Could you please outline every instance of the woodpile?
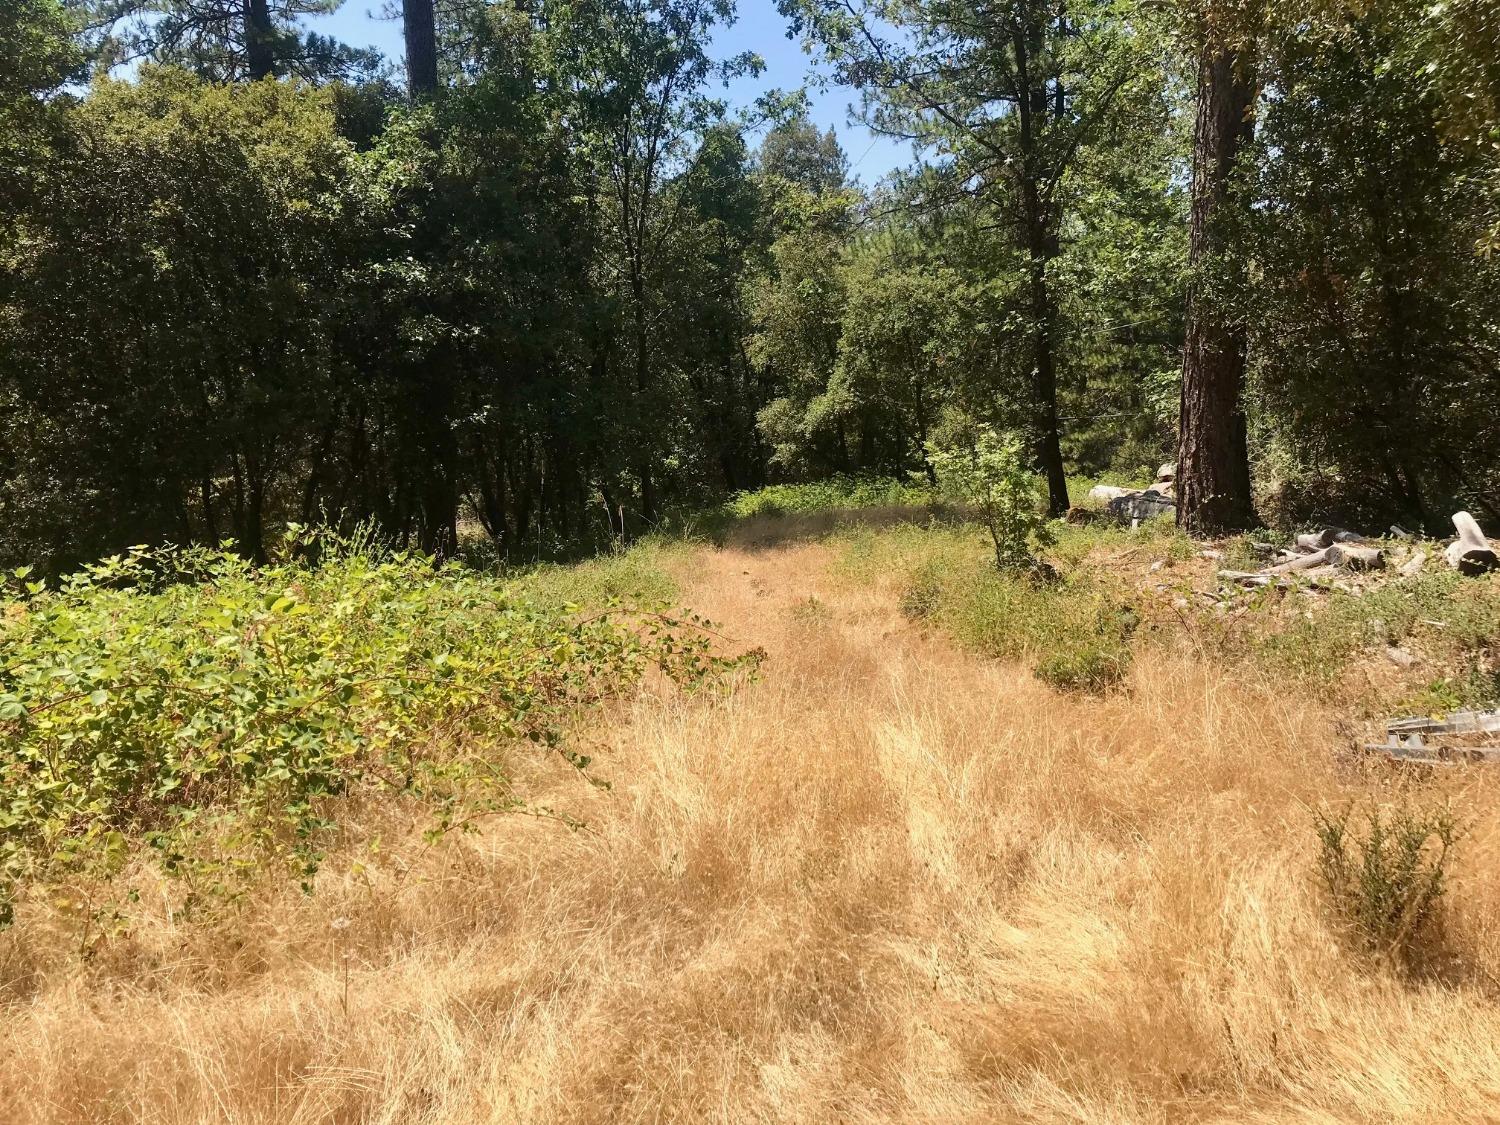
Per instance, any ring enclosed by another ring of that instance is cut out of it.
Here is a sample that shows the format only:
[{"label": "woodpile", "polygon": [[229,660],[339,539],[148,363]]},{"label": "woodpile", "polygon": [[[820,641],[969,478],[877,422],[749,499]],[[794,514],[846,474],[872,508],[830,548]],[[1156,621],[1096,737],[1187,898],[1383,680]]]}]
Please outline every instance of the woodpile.
[{"label": "woodpile", "polygon": [[[1270,557],[1270,564],[1255,572],[1219,570],[1220,579],[1248,587],[1289,586],[1296,584],[1289,576],[1296,575],[1303,581],[1364,574],[1386,569],[1386,551],[1358,533],[1335,527],[1327,527],[1295,536],[1291,547],[1282,549],[1263,543],[1252,544],[1257,552]],[[1452,517],[1458,535],[1443,551],[1449,566],[1466,575],[1478,575],[1500,568],[1500,556],[1469,513],[1460,511]],[[1413,542],[1410,548],[1397,543],[1397,558],[1407,551],[1396,572],[1401,578],[1412,578],[1421,573],[1429,553]],[[1400,538],[1411,539],[1409,532]]]},{"label": "woodpile", "polygon": [[1127,522],[1133,527],[1138,527],[1143,521],[1165,515],[1175,516],[1175,465],[1169,463],[1160,466],[1153,484],[1144,489],[1132,489],[1108,485],[1095,486],[1088,494],[1090,500],[1104,505],[1107,512],[1121,522]]}]

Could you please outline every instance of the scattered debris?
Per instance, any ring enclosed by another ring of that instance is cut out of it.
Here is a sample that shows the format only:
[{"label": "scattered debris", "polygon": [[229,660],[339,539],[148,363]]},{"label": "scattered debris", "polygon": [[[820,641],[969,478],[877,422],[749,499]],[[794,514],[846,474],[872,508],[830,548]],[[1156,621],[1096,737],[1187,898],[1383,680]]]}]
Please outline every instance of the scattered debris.
[{"label": "scattered debris", "polygon": [[1251,547],[1257,554],[1274,560],[1271,564],[1255,572],[1220,570],[1219,577],[1224,580],[1251,587],[1284,587],[1293,585],[1284,578],[1292,573],[1308,578],[1310,572],[1324,570],[1329,573],[1358,573],[1382,570],[1387,566],[1385,552],[1359,533],[1337,527],[1326,527],[1318,531],[1296,535],[1292,549],[1279,550],[1270,543],[1252,543]]},{"label": "scattered debris", "polygon": [[1385,650],[1386,657],[1394,664],[1404,668],[1412,666],[1416,661],[1416,657],[1408,649],[1398,646],[1387,646]]},{"label": "scattered debris", "polygon": [[1461,511],[1453,515],[1452,519],[1458,534],[1454,542],[1447,547],[1445,555],[1449,565],[1464,575],[1473,576],[1483,574],[1500,567],[1500,558],[1470,513]]},{"label": "scattered debris", "polygon": [[[1366,751],[1382,753],[1394,760],[1439,765],[1463,762],[1500,762],[1500,746],[1481,736],[1500,734],[1500,711],[1460,711],[1450,714],[1446,720],[1433,717],[1415,717],[1389,720],[1386,726],[1388,739],[1383,743],[1365,744]],[[1425,741],[1423,735],[1438,741]]]}]

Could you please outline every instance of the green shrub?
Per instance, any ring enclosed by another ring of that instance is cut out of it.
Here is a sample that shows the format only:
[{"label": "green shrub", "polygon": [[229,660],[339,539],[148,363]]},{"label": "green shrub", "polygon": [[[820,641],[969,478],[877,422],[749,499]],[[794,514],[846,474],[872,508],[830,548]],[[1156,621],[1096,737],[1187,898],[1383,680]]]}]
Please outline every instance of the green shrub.
[{"label": "green shrub", "polygon": [[1460,832],[1447,806],[1425,812],[1404,807],[1385,815],[1376,807],[1355,822],[1352,806],[1336,816],[1324,810],[1315,814],[1320,847],[1317,872],[1336,915],[1361,950],[1408,964],[1428,937],[1437,904],[1446,889],[1446,869]]},{"label": "green shrub", "polygon": [[639,606],[662,606],[673,600],[678,594],[677,584],[666,568],[677,546],[657,536],[650,536],[624,549],[613,549],[589,560],[568,565],[545,563],[529,568],[508,572],[505,577],[512,591],[544,606],[599,605],[616,600]]},{"label": "green shrub", "polygon": [[933,615],[941,608],[943,592],[941,582],[938,576],[930,570],[925,569],[912,577],[903,588],[899,600],[899,608],[903,615],[909,619],[916,620],[924,619]]},{"label": "green shrub", "polygon": [[1124,643],[1088,642],[1043,656],[1034,667],[1034,675],[1057,690],[1099,693],[1117,685],[1127,676],[1132,660],[1132,651]]},{"label": "green shrub", "polygon": [[1023,465],[1020,440],[971,422],[953,423],[947,435],[929,446],[928,454],[943,490],[964,504],[972,505],[989,532],[993,545],[996,567],[1000,570],[1018,570],[1036,566],[1035,549],[1050,542],[1051,536],[1042,509],[1040,479]]},{"label": "green shrub", "polygon": [[581,769],[589,762],[563,745],[561,728],[570,709],[620,691],[653,666],[684,682],[698,682],[723,667],[694,623],[612,610],[581,617],[563,606],[541,606],[460,567],[306,535],[292,545],[300,558],[260,569],[225,551],[136,548],[64,579],[54,590],[25,580],[0,620],[0,916],[7,916],[14,886],[118,867],[144,843],[162,869],[226,891],[238,873],[270,860],[285,859],[306,878],[317,868],[335,797],[364,791],[406,793],[430,802],[438,830],[451,820],[461,800],[509,802],[507,782],[490,755],[461,753],[466,740],[528,741],[556,749]]}]

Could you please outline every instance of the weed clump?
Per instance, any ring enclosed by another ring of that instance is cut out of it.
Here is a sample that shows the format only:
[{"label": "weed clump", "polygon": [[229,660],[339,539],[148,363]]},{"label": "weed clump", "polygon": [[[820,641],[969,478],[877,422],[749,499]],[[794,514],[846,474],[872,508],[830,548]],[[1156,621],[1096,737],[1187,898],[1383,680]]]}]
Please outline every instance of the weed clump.
[{"label": "weed clump", "polygon": [[1112,644],[1102,641],[1088,642],[1043,656],[1034,667],[1035,676],[1059,691],[1101,693],[1119,684],[1127,676],[1132,660],[1131,650],[1123,644]]},{"label": "weed clump", "polygon": [[1446,890],[1447,870],[1461,832],[1448,806],[1426,811],[1403,807],[1384,814],[1376,807],[1356,820],[1352,806],[1337,815],[1318,810],[1315,825],[1320,843],[1318,874],[1336,917],[1359,950],[1406,966],[1412,963],[1431,936],[1437,905]]}]

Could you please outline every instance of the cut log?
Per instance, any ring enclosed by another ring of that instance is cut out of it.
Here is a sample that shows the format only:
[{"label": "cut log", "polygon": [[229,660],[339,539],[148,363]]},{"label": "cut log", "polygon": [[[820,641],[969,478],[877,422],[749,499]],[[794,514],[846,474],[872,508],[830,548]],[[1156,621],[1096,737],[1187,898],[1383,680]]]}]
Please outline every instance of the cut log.
[{"label": "cut log", "polygon": [[1399,569],[1400,575],[1404,578],[1413,578],[1422,572],[1427,556],[1426,550],[1416,549],[1410,557],[1403,562]]},{"label": "cut log", "polygon": [[1102,504],[1106,504],[1110,501],[1124,496],[1133,494],[1135,490],[1126,489],[1121,487],[1101,484],[1093,487],[1089,492],[1087,498],[1091,501]]},{"label": "cut log", "polygon": [[1382,569],[1386,566],[1384,552],[1376,548],[1360,546],[1354,543],[1340,542],[1328,547],[1328,562],[1345,570],[1354,571],[1364,571]]},{"label": "cut log", "polygon": [[1265,574],[1280,575],[1313,568],[1327,564],[1331,561],[1329,557],[1331,546],[1325,546],[1324,548],[1266,569]]},{"label": "cut log", "polygon": [[1317,532],[1300,534],[1295,537],[1295,544],[1298,549],[1306,551],[1317,551],[1336,543],[1361,543],[1366,541],[1365,537],[1356,532],[1336,527],[1326,527]]},{"label": "cut log", "polygon": [[1284,588],[1293,585],[1290,580],[1265,572],[1248,572],[1229,570],[1219,570],[1218,577],[1223,580],[1247,587],[1279,587]]},{"label": "cut log", "polygon": [[1445,554],[1449,565],[1464,575],[1472,576],[1482,574],[1500,567],[1500,557],[1493,548],[1470,513],[1461,510],[1452,517],[1457,533],[1457,538],[1446,550]]}]

